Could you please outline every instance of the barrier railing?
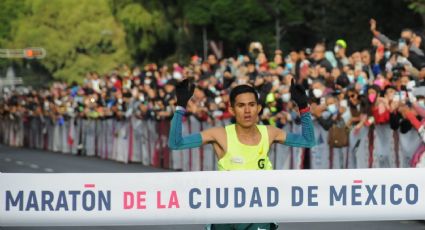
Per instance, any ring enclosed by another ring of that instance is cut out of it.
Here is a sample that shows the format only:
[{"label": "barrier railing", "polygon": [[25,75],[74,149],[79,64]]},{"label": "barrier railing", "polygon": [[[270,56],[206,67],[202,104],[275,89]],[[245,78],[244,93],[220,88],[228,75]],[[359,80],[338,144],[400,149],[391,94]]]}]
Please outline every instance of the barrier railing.
[{"label": "barrier railing", "polygon": [[[168,149],[167,144],[168,133],[170,122],[166,120],[158,121],[137,119],[133,117],[127,120],[103,119],[102,120],[70,118],[61,123],[55,122],[46,117],[13,117],[0,120],[0,139],[1,143],[12,146],[21,146],[71,154],[76,154],[99,157],[103,159],[113,160],[125,163],[134,162],[139,162],[145,165],[185,171],[207,171],[216,169],[216,159],[211,145],[189,150],[172,151]],[[424,155],[425,148],[415,129],[404,134],[390,129],[389,125],[377,125],[372,128],[364,127],[358,133],[350,132],[349,137],[349,146],[341,148],[331,148],[328,144],[328,132],[314,120],[314,126],[317,145],[311,149],[295,148],[277,144],[272,147],[269,154],[275,169],[303,169],[307,160],[311,169],[366,168],[383,168],[410,167],[425,164]],[[213,126],[206,122],[201,122],[191,115],[183,123],[183,134],[198,132]],[[293,124],[288,124],[283,129],[288,132],[300,132],[300,126]],[[219,125],[224,125],[231,122],[227,120],[219,121]]]}]

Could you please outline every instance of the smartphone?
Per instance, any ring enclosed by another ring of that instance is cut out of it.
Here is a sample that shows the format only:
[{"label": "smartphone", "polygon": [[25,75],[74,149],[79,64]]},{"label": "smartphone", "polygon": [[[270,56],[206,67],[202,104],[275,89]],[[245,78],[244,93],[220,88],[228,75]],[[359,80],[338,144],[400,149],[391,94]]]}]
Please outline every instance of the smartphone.
[{"label": "smartphone", "polygon": [[398,48],[400,52],[404,47],[405,45],[406,47],[406,43],[405,39],[401,38],[400,38],[398,42]]}]

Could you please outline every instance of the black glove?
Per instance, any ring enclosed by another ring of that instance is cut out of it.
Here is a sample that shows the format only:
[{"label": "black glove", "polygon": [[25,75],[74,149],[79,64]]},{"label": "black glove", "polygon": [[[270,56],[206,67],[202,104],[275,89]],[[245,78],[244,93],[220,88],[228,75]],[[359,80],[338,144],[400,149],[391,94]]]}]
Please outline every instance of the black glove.
[{"label": "black glove", "polygon": [[295,80],[293,78],[292,80],[290,90],[291,95],[291,99],[295,102],[300,110],[306,108],[308,105],[308,99],[303,86],[299,84],[295,84]]},{"label": "black glove", "polygon": [[186,108],[188,102],[192,96],[195,88],[193,83],[192,80],[188,79],[186,79],[176,85],[176,89],[177,105],[179,106],[183,106],[181,107]]}]

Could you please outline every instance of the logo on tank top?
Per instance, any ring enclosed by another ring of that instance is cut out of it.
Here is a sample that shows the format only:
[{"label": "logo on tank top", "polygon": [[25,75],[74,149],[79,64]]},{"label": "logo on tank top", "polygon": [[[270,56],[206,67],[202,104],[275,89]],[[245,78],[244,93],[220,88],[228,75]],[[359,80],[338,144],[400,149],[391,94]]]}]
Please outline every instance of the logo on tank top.
[{"label": "logo on tank top", "polygon": [[234,156],[236,157],[232,157],[230,160],[232,163],[237,164],[242,164],[244,163],[244,159],[242,157]]},{"label": "logo on tank top", "polygon": [[257,163],[257,164],[260,169],[264,169],[265,165],[264,166],[265,159],[259,159]]}]

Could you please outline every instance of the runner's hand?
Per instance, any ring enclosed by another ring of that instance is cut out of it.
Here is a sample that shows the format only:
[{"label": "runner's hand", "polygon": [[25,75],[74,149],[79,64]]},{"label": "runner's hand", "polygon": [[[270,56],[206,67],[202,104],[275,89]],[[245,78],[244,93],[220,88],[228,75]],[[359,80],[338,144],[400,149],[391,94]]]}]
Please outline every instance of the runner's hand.
[{"label": "runner's hand", "polygon": [[177,83],[176,89],[177,105],[186,108],[188,102],[192,96],[195,88],[193,83],[192,80],[188,79],[186,79],[184,80],[178,84]]},{"label": "runner's hand", "polygon": [[297,105],[299,109],[303,109],[307,107],[308,105],[308,99],[303,86],[299,84],[295,84],[295,80],[293,79],[292,78],[290,90],[291,94],[291,98]]}]

